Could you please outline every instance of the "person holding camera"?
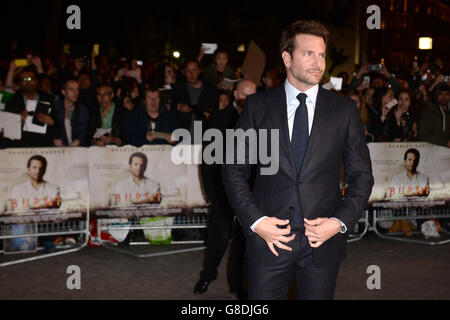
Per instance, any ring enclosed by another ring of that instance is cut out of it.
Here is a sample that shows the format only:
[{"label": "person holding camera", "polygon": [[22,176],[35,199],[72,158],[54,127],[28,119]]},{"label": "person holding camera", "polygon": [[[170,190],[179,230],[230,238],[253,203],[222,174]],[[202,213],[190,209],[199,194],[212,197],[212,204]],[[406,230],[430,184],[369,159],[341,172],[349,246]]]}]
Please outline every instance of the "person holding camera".
[{"label": "person holding camera", "polygon": [[414,94],[407,90],[402,90],[398,99],[398,105],[394,106],[389,112],[384,123],[383,137],[382,141],[395,142],[418,141],[418,123],[413,110]]}]

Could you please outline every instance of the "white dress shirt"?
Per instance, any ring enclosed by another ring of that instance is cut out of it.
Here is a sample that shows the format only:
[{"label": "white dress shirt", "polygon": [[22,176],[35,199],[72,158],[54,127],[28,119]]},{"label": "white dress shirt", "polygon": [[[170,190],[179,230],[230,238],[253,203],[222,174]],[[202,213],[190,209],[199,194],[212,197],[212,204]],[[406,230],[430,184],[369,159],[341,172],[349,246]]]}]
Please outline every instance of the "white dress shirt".
[{"label": "white dress shirt", "polygon": [[[296,111],[300,103],[297,98],[298,94],[302,92],[289,83],[287,78],[284,85],[286,95],[287,115],[289,134],[290,140],[292,139],[292,135]],[[303,93],[307,95],[306,102],[308,113],[308,122],[309,136],[311,133],[313,123],[318,91],[319,91],[319,84],[317,84],[312,87],[303,92]],[[268,216],[263,216],[252,224],[251,229],[253,231],[257,224],[263,219]],[[344,231],[341,233],[345,233],[347,230],[346,226],[342,222],[342,221],[336,218],[332,218],[338,220],[344,227]]]}]

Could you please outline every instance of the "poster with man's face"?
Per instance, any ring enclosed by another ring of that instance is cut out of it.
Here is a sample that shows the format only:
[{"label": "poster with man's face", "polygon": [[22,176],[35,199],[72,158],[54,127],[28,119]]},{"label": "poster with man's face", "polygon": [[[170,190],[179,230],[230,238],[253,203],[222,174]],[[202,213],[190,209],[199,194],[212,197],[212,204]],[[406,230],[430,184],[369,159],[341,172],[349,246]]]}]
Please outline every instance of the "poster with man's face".
[{"label": "poster with man's face", "polygon": [[89,147],[89,164],[90,209],[91,217],[103,217],[158,216],[174,216],[194,211],[207,205],[200,179],[200,173],[198,165],[176,164],[171,160],[172,146],[162,145],[144,146],[139,148],[131,146],[117,147],[113,146],[105,148]]},{"label": "poster with man's face", "polygon": [[31,148],[29,149],[9,149],[0,151],[1,158],[0,169],[0,223],[17,223],[63,221],[69,219],[85,218],[87,213],[88,193],[88,154],[86,148],[67,148],[63,149],[49,148]]},{"label": "poster with man's face", "polygon": [[369,199],[369,204],[384,202],[395,202],[399,203],[412,202],[425,202],[438,205],[450,201],[450,150],[446,148],[422,142],[416,142],[414,143],[369,143],[369,148],[371,156],[373,174],[375,182],[371,195]]}]

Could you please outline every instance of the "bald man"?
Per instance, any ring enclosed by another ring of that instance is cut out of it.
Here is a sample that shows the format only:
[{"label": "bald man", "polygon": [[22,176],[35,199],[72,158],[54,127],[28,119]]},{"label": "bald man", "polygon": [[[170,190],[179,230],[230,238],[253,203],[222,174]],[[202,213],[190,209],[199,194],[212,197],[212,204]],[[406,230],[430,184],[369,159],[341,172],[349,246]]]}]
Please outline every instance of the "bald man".
[{"label": "bald man", "polygon": [[[247,96],[256,93],[257,89],[256,85],[252,80],[248,79],[242,79],[237,85],[235,90],[234,91],[234,96],[235,100],[233,104],[234,108],[235,107],[239,114],[242,112],[243,107],[244,107]],[[234,128],[234,123],[233,126]]]},{"label": "bald man", "polygon": [[[194,288],[194,293],[199,294],[206,292],[210,283],[217,277],[217,268],[227,248],[230,239],[233,239],[231,244],[227,270],[227,277],[230,293],[236,298],[245,298],[245,294],[242,287],[243,279],[243,264],[245,239],[240,224],[234,222],[234,212],[228,201],[223,184],[220,164],[207,165],[203,163],[202,168],[202,175],[206,193],[211,203],[211,212],[207,232],[208,236],[206,244],[207,247],[204,258],[203,269],[200,273],[200,279],[196,284]],[[225,138],[225,129],[233,129],[246,101],[247,96],[256,93],[256,84],[250,80],[244,79],[238,83],[233,93],[235,98],[234,102],[223,108],[221,106],[213,112],[208,128],[214,128],[220,130]],[[220,95],[227,95],[227,92],[221,92]],[[223,151],[223,155],[227,154]]]}]

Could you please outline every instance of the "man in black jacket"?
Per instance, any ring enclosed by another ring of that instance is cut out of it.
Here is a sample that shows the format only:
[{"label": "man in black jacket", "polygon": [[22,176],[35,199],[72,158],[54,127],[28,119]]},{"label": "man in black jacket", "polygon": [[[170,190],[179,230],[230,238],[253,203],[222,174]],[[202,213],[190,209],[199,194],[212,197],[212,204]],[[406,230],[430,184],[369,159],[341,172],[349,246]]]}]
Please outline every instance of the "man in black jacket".
[{"label": "man in black jacket", "polygon": [[53,97],[42,91],[38,90],[39,84],[36,71],[32,65],[24,68],[19,75],[20,87],[22,88],[16,92],[12,98],[6,105],[5,111],[21,115],[22,125],[22,136],[21,140],[12,142],[11,147],[49,147],[54,146],[54,141],[57,137],[58,133],[57,122],[57,114]]},{"label": "man in black jacket", "polygon": [[90,112],[87,106],[78,102],[79,92],[79,85],[77,80],[73,79],[69,79],[64,83],[61,91],[64,97],[64,98],[55,103],[57,111],[58,117],[59,136],[55,143],[58,146],[70,146],[74,147],[83,146],[88,146],[90,141],[88,126],[89,128],[89,120]]},{"label": "man in black jacket", "polygon": [[[283,32],[280,43],[280,51],[287,73],[287,78],[283,86],[249,97],[234,129],[263,133],[262,129],[271,130],[271,138],[278,129],[279,136],[277,140],[279,151],[272,148],[272,141],[265,143],[264,147],[279,156],[275,172],[271,171],[272,164],[257,156],[256,164],[252,163],[249,154],[255,146],[254,141],[244,138],[245,154],[237,154],[239,150],[234,145],[234,164],[228,163],[222,167],[224,183],[228,198],[240,221],[246,238],[246,253],[248,261],[248,273],[249,299],[286,299],[292,278],[296,278],[297,295],[298,299],[332,299],[340,263],[345,256],[347,236],[363,213],[374,182],[371,169],[370,155],[366,144],[360,116],[354,101],[325,90],[319,86],[325,67],[326,45],[329,33],[321,23],[314,21],[296,21]],[[341,198],[339,183],[341,160],[344,164],[346,181],[348,185],[344,198]],[[252,191],[248,180],[254,167],[257,171]],[[264,143],[260,137],[258,149]],[[240,157],[244,163],[237,162]]]},{"label": "man in black jacket", "polygon": [[175,112],[178,124],[182,128],[189,130],[193,130],[193,121],[201,121],[205,124],[212,114],[213,110],[217,109],[218,103],[218,95],[216,89],[206,82],[199,79],[200,74],[200,70],[198,62],[193,60],[187,62],[184,70],[185,80],[174,85],[171,100],[171,109]]}]

